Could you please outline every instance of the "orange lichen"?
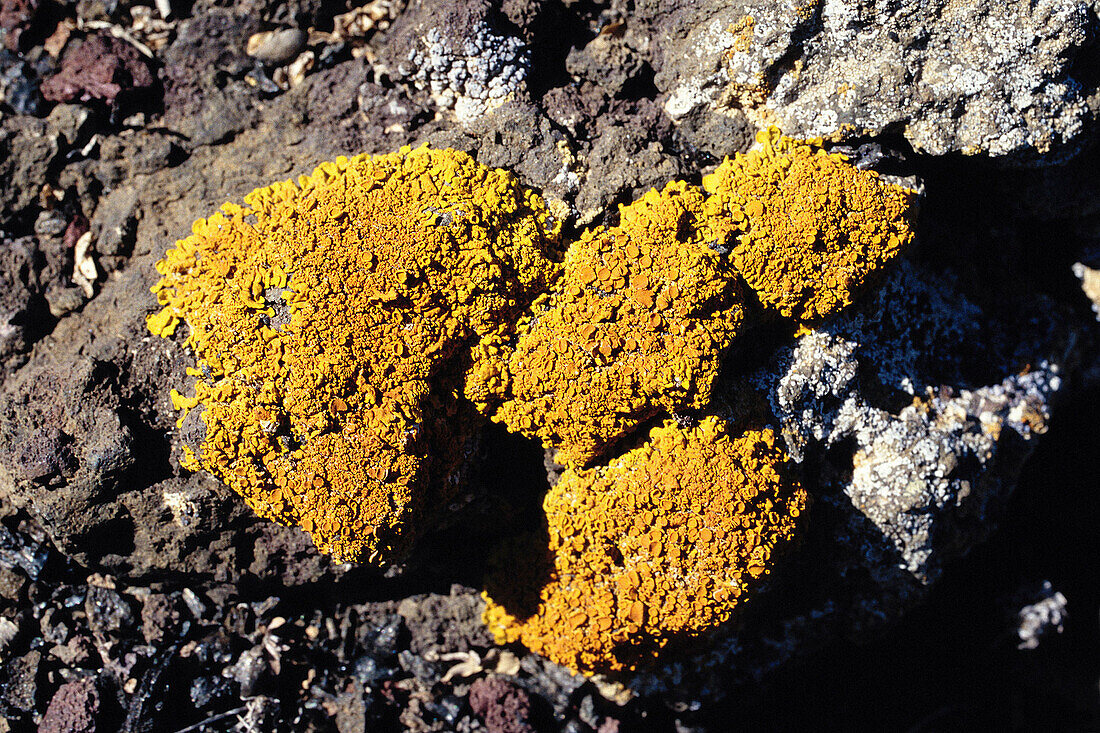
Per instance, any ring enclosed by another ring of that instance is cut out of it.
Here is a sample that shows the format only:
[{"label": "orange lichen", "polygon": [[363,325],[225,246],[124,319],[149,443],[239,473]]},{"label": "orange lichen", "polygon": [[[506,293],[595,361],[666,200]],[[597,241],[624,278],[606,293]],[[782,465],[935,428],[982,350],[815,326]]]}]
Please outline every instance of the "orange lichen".
[{"label": "orange lichen", "polygon": [[704,178],[703,185],[708,193],[707,214],[715,227],[730,229],[740,235],[732,254],[734,264],[762,302],[786,316],[803,321],[817,321],[851,303],[855,292],[873,272],[882,268],[912,237],[911,221],[915,193],[883,182],[875,172],[855,169],[842,154],[828,153],[811,143],[786,138],[773,128],[757,134],[758,148],[726,160],[714,173]]},{"label": "orange lichen", "polygon": [[208,470],[241,495],[259,515],[308,530],[318,548],[340,559],[388,560],[403,551],[429,509],[452,491],[473,427],[473,411],[460,400],[463,366],[469,346],[546,289],[560,267],[547,257],[557,245],[557,230],[540,198],[519,186],[508,172],[488,169],[455,150],[402,149],[399,153],[324,163],[308,176],[251,192],[242,206],[227,203],[217,215],[195,222],[192,235],[178,242],[156,266],[163,277],[153,289],[163,310],[147,319],[153,333],[168,336],[184,321],[199,368],[188,372],[197,379],[193,397],[172,393],[175,408],[200,412],[206,434],[197,451],[186,450],[186,467]]},{"label": "orange lichen", "polygon": [[[390,560],[404,551],[417,531],[454,491],[482,413],[557,450],[559,459],[574,468],[563,483],[576,501],[600,503],[588,484],[628,502],[614,484],[639,480],[637,466],[653,463],[688,487],[683,495],[720,503],[719,527],[757,526],[757,506],[745,498],[735,511],[708,492],[701,454],[724,468],[729,496],[782,494],[770,432],[731,438],[708,417],[694,432],[662,427],[647,447],[593,473],[579,470],[643,424],[660,416],[705,413],[723,353],[743,326],[742,277],[769,307],[810,323],[849,303],[855,290],[911,238],[912,193],[848,165],[843,157],[769,131],[758,136],[759,149],[724,162],[699,188],[677,181],[620,209],[620,224],[586,231],[556,263],[560,235],[543,202],[503,171],[487,169],[459,151],[420,149],[322,164],[311,176],[257,190],[202,221],[156,265],[163,279],[153,288],[162,310],[147,319],[150,331],[169,337],[182,322],[197,360],[191,394],[170,393],[184,433],[197,435],[185,449],[185,467],[208,470],[240,494],[260,515],[306,529],[320,549],[342,559]],[[629,648],[657,649],[674,635],[699,631],[690,621],[635,597],[621,616],[638,623],[621,627],[596,614],[600,624],[627,634]],[[558,488],[546,503],[558,522],[578,521],[575,543],[635,518],[569,520]],[[597,649],[575,666],[625,664],[584,629],[583,641],[572,631],[562,649]],[[659,556],[692,557],[702,532],[689,541],[671,528]],[[663,484],[643,490],[689,518],[676,490]],[[769,509],[776,543],[789,534],[791,515]],[[760,567],[734,553],[729,571],[751,575]],[[699,622],[712,623],[733,608],[724,596]],[[724,563],[712,546],[699,557],[708,570]],[[676,574],[679,592],[696,587]]]},{"label": "orange lichen", "polygon": [[669,412],[702,407],[707,402],[721,356],[741,326],[742,310],[737,274],[720,253],[724,243],[703,216],[704,197],[698,189],[676,181],[661,191],[651,190],[635,203],[621,208],[619,226],[588,231],[566,251],[563,274],[549,294],[535,300],[529,312],[518,323],[477,346],[466,384],[466,394],[480,409],[515,432],[539,437],[547,447],[557,448],[559,462],[585,464],[610,443],[663,410]]},{"label": "orange lichen", "polygon": [[650,661],[670,643],[687,641],[728,620],[771,569],[777,552],[790,543],[807,505],[806,491],[783,474],[784,457],[769,429],[732,435],[724,422],[710,416],[694,428],[684,429],[671,422],[651,431],[649,441],[606,466],[586,470],[568,469],[544,500],[549,541],[532,538],[512,544],[499,558],[500,568],[487,579],[485,620],[498,643],[522,642],[526,647],[576,671],[599,672],[633,669]]}]

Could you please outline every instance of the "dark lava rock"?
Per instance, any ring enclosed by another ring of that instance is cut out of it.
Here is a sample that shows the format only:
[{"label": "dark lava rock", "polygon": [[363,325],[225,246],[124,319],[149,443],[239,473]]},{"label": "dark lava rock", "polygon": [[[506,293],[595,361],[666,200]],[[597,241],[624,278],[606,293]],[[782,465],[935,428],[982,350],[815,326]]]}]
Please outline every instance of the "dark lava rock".
[{"label": "dark lava rock", "polygon": [[75,636],[63,645],[56,645],[49,650],[50,655],[67,667],[91,667],[96,666],[101,662],[95,654],[95,644],[88,636]]},{"label": "dark lava rock", "polygon": [[398,673],[398,667],[390,667],[379,664],[378,660],[369,655],[364,655],[354,662],[352,671],[356,680],[362,685],[374,685],[382,681],[393,678]]},{"label": "dark lava rock", "polygon": [[4,104],[17,114],[38,115],[42,110],[43,101],[39,91],[42,68],[49,69],[50,63],[45,59],[40,59],[39,63],[33,64],[21,56],[6,49],[0,48],[0,104]]},{"label": "dark lava rock", "polygon": [[0,597],[10,602],[16,602],[20,600],[27,582],[25,576],[4,565],[0,565]]},{"label": "dark lava rock", "polygon": [[237,682],[240,686],[240,697],[245,698],[250,697],[255,694],[256,690],[262,679],[269,672],[270,667],[265,656],[265,649],[261,646],[256,646],[242,653],[235,664],[224,670],[223,675]]},{"label": "dark lava rock", "polygon": [[603,87],[612,94],[621,93],[625,87],[641,73],[646,66],[640,55],[627,45],[621,36],[609,33],[599,35],[582,48],[575,48],[569,52],[566,62],[566,69],[576,78],[586,80]]},{"label": "dark lava rock", "polygon": [[625,202],[631,201],[649,188],[663,188],[666,183],[682,175],[683,165],[658,139],[654,139],[654,128],[660,129],[662,125],[659,117],[649,124],[635,120],[618,123],[597,123],[596,132],[588,158],[589,171],[576,197],[576,207],[579,212],[579,223],[588,224],[604,214],[607,207],[608,195]]},{"label": "dark lava rock", "polygon": [[28,713],[34,710],[38,692],[38,670],[42,656],[41,652],[34,650],[13,659],[4,666],[4,675],[6,682],[0,683],[0,713],[13,718],[21,713]]},{"label": "dark lava rock", "polygon": [[[99,264],[109,271],[118,269],[132,250],[137,230],[137,219],[140,212],[138,188],[132,184],[123,184],[100,199],[91,222]],[[173,153],[170,148],[169,157]]]},{"label": "dark lava rock", "polygon": [[228,679],[218,676],[197,677],[191,684],[189,690],[190,699],[196,708],[203,709],[211,706],[218,701],[230,699],[233,695],[232,683]]},{"label": "dark lava rock", "polygon": [[178,24],[176,40],[164,52],[165,122],[167,126],[185,137],[194,145],[208,145],[223,141],[254,125],[258,116],[258,95],[242,78],[255,64],[244,52],[248,38],[259,29],[259,19],[250,14],[237,14],[227,9],[209,8]]},{"label": "dark lava rock", "polygon": [[367,702],[369,698],[365,698],[363,685],[356,680],[351,680],[343,691],[335,699],[335,723],[338,733],[367,733]]},{"label": "dark lava rock", "polygon": [[60,685],[50,702],[39,728],[39,733],[94,733],[99,729],[96,724],[100,711],[100,696],[94,678],[87,677]]},{"label": "dark lava rock", "polygon": [[455,584],[447,596],[440,595],[414,596],[402,601],[398,608],[411,634],[410,649],[418,655],[431,650],[442,652],[468,651],[472,646],[485,647],[492,645],[491,637],[481,619],[484,603],[476,591]]},{"label": "dark lava rock", "polygon": [[372,654],[378,657],[391,657],[396,654],[400,647],[404,629],[404,620],[400,615],[394,614],[376,625],[369,622],[360,625],[358,631],[358,642],[359,646],[366,649]]},{"label": "dark lava rock", "polygon": [[49,551],[39,543],[22,531],[12,531],[0,523],[0,565],[13,570],[17,568],[32,580],[37,579],[49,558]]},{"label": "dark lava rock", "polygon": [[50,135],[46,121],[24,116],[4,119],[0,125],[0,179],[6,183],[0,187],[0,227],[10,231],[15,229],[14,224],[27,219],[33,220],[38,200],[50,168],[59,152],[59,147],[56,135]]},{"label": "dark lava rock", "polygon": [[133,612],[125,598],[116,591],[110,589],[92,586],[89,590],[86,598],[85,605],[89,628],[96,634],[102,636],[117,634],[130,628],[134,623]]},{"label": "dark lava rock", "polygon": [[42,292],[39,276],[42,266],[41,257],[34,237],[25,237],[15,240],[0,240],[0,362],[15,354],[26,351],[38,336],[45,332],[49,319],[48,311]]},{"label": "dark lava rock", "polygon": [[331,560],[317,552],[308,534],[296,528],[277,527],[271,524],[271,531],[261,527],[252,549],[254,558],[249,570],[254,574],[264,576],[277,575],[281,583],[286,586],[296,586],[310,582],[332,565]]},{"label": "dark lava rock", "polygon": [[420,681],[429,685],[433,684],[441,678],[442,668],[440,664],[428,661],[423,657],[409,650],[403,650],[398,655],[398,660],[402,669],[411,674]]},{"label": "dark lava rock", "polygon": [[20,44],[20,38],[29,28],[34,21],[35,13],[39,5],[38,0],[0,0],[0,38],[5,48],[14,51],[19,50]]},{"label": "dark lava rock", "polygon": [[63,59],[61,70],[42,83],[41,93],[48,100],[62,102],[100,100],[112,107],[117,107],[124,101],[136,100],[141,93],[151,91],[155,83],[155,78],[145,57],[132,45],[111,35],[94,35],[68,50]]},{"label": "dark lava rock", "polygon": [[[88,530],[116,518],[117,505],[99,499],[117,485],[120,478],[134,462],[131,431],[121,420],[110,368],[106,364],[84,360],[51,370],[21,375],[33,378],[7,380],[0,395],[0,469],[0,495],[7,494],[19,486],[17,501],[37,517],[59,545],[65,547],[80,541]],[[103,545],[126,542],[125,534],[109,534],[101,538]],[[68,491],[56,491],[58,480],[66,483]]]},{"label": "dark lava rock", "polygon": [[474,681],[469,690],[469,703],[471,708],[483,721],[489,733],[532,733],[536,730],[529,721],[531,714],[531,699],[526,691],[499,677],[484,677]]},{"label": "dark lava rock", "polygon": [[158,593],[154,593],[145,598],[141,612],[143,637],[151,644],[162,642],[171,637],[181,624],[181,603],[177,597]]},{"label": "dark lava rock", "polygon": [[467,708],[466,700],[455,695],[445,695],[437,702],[430,701],[425,703],[424,708],[438,719],[449,726],[454,726],[463,715]]}]

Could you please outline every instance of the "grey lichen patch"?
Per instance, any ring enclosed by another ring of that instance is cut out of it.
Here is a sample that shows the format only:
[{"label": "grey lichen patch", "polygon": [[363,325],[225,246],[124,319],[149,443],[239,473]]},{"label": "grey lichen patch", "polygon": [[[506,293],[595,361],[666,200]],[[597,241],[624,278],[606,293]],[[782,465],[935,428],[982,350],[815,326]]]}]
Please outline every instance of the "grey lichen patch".
[{"label": "grey lichen patch", "polygon": [[672,13],[664,29],[663,65],[655,83],[666,94],[665,109],[674,119],[713,114],[746,114],[760,126],[777,123],[788,134],[809,137],[843,134],[902,132],[915,149],[935,155],[957,152],[997,156],[1046,154],[1077,140],[1091,116],[1087,101],[1089,92],[1074,75],[1074,61],[1093,41],[1088,6],[1050,1],[997,3],[990,0],[961,4],[938,0],[915,14],[897,12],[891,7],[828,2],[818,5],[738,3],[718,11],[693,7]]},{"label": "grey lichen patch", "polygon": [[[841,468],[822,472],[822,481],[838,491],[826,500],[846,502],[892,544],[901,567],[921,586],[935,581],[954,549],[970,545],[992,509],[1008,495],[1019,463],[1020,446],[1046,429],[1052,395],[1061,387],[1061,366],[1038,357],[1033,366],[993,363],[991,371],[1003,375],[985,384],[968,384],[960,363],[972,347],[985,350],[990,361],[997,362],[978,308],[909,264],[902,264],[876,294],[885,301],[871,302],[823,327],[804,334],[752,379],[767,397],[792,457],[802,462],[811,455]],[[852,538],[867,532],[852,526]]]},{"label": "grey lichen patch", "polygon": [[383,69],[409,82],[418,89],[427,90],[439,108],[452,111],[460,122],[470,122],[502,105],[507,100],[522,97],[526,90],[526,80],[530,65],[530,53],[521,39],[501,33],[491,24],[486,7],[478,2],[465,6],[453,6],[439,18],[436,13],[425,13],[423,21],[416,31],[412,44],[393,61],[393,69],[383,63]]},{"label": "grey lichen patch", "polygon": [[1092,309],[1097,315],[1097,320],[1100,320],[1100,270],[1091,268],[1082,263],[1078,262],[1073,265],[1072,269],[1073,273],[1081,282],[1081,289],[1092,304]]}]

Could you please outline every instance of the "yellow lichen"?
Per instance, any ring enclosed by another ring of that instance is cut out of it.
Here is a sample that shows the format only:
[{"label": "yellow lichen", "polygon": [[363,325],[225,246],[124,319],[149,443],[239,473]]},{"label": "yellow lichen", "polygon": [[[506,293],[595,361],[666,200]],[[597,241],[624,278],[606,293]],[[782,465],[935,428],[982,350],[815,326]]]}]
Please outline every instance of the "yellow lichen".
[{"label": "yellow lichen", "polygon": [[496,338],[483,340],[475,350],[465,392],[480,409],[515,432],[539,437],[547,447],[557,448],[560,462],[585,464],[610,443],[661,411],[670,412],[702,407],[708,400],[721,355],[741,327],[742,311],[737,274],[721,254],[724,243],[703,215],[704,199],[701,191],[682,182],[673,182],[662,191],[651,190],[632,205],[621,208],[619,226],[588,231],[566,251],[563,274],[549,294],[535,300],[529,312],[514,326],[505,328]]},{"label": "yellow lichen", "polygon": [[[706,411],[723,353],[743,326],[742,277],[767,305],[804,322],[818,320],[850,302],[854,291],[909,240],[912,194],[807,143],[786,139],[773,129],[758,135],[759,149],[727,161],[698,188],[676,181],[621,209],[619,225],[586,231],[556,263],[560,235],[543,201],[503,171],[488,169],[461,152],[423,149],[324,163],[309,176],[263,188],[201,221],[156,265],[163,279],[153,288],[161,309],[147,320],[151,332],[169,337],[183,324],[196,361],[193,390],[169,394],[185,435],[184,466],[208,470],[237,492],[262,516],[303,527],[321,550],[342,559],[389,560],[403,552],[430,514],[453,494],[480,420],[474,408],[518,432],[539,438],[573,469],[564,483],[578,502],[597,501],[589,484],[619,498],[618,479],[633,487],[634,465],[657,461],[667,475],[689,487],[684,496],[708,497],[700,454],[736,478],[717,480],[733,496],[781,491],[770,432],[731,438],[708,417],[695,432],[663,427],[647,447],[593,473],[579,470],[641,425],[665,415]],[[659,649],[670,637],[700,629],[678,616],[655,614],[656,622],[628,627],[629,648]],[[723,507],[722,522],[752,525],[760,517],[749,500]],[[575,666],[626,664],[604,648]],[[546,503],[558,522],[570,522],[558,487]],[[777,542],[789,534],[788,515],[769,511]],[[673,488],[640,490],[680,507]],[[730,566],[750,576],[760,568],[734,555]],[[733,607],[720,605],[698,617],[709,624]],[[622,612],[647,620],[650,600]],[[669,553],[694,552],[673,532]],[[609,529],[579,523],[588,538]],[[712,547],[708,568],[722,564]],[[587,648],[573,635],[565,647]],[[556,590],[545,602],[560,603]]]},{"label": "yellow lichen", "polygon": [[684,429],[671,422],[651,431],[649,441],[606,466],[586,470],[568,469],[544,500],[549,538],[531,538],[511,544],[498,559],[500,566],[487,580],[485,620],[498,643],[522,642],[526,647],[576,671],[599,672],[633,669],[648,662],[670,643],[687,641],[729,619],[772,567],[777,553],[790,543],[808,502],[806,492],[783,474],[783,455],[769,429],[732,435],[724,422],[710,416],[694,428]]},{"label": "yellow lichen", "polygon": [[469,344],[489,333],[548,286],[560,266],[547,257],[557,245],[557,232],[540,198],[519,186],[508,172],[486,168],[456,150],[403,149],[398,153],[325,162],[309,176],[252,191],[242,206],[230,203],[209,219],[202,220],[156,265],[163,278],[153,289],[162,309],[147,320],[151,331],[168,337],[183,322],[199,367],[193,396],[172,395],[176,409],[200,411],[206,436],[184,465],[208,470],[245,498],[259,515],[306,529],[320,549],[342,559],[388,560],[405,549],[427,511],[453,489],[473,427],[473,411],[461,401],[462,372]]},{"label": "yellow lichen", "polygon": [[857,170],[839,153],[830,154],[811,143],[786,138],[773,128],[757,134],[758,149],[726,160],[714,173],[704,178],[703,185],[710,195],[706,212],[715,226],[725,226],[740,235],[732,254],[734,264],[762,302],[786,316],[803,321],[817,321],[851,303],[855,292],[873,272],[882,268],[912,237],[911,218],[915,193],[883,182],[874,171]]}]

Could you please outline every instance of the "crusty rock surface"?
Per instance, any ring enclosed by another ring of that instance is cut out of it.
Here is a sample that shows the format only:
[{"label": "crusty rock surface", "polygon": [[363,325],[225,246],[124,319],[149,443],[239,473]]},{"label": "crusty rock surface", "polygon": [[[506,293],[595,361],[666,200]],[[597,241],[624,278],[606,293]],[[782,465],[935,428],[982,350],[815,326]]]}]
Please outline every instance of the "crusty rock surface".
[{"label": "crusty rock surface", "polygon": [[839,134],[901,134],[917,150],[935,155],[959,153],[1030,157],[1079,145],[1094,115],[1096,90],[1087,69],[1095,35],[1097,7],[1087,4],[974,1],[961,3],[938,0],[930,5],[865,6],[845,1],[813,4],[744,2],[720,6],[671,1],[653,3],[659,47],[655,84],[665,95],[665,110],[677,121],[710,115],[747,116],[758,124],[774,122],[790,133],[809,137]]},{"label": "crusty rock surface", "polygon": [[[5,2],[21,55],[5,50],[0,88],[0,462],[0,703],[16,731],[34,729],[98,695],[97,730],[182,727],[228,712],[261,730],[476,729],[504,710],[527,709],[535,730],[719,729],[778,676],[798,676],[791,660],[884,633],[968,563],[982,539],[1020,511],[1011,494],[1039,436],[1100,386],[1095,316],[1072,266],[1091,294],[1100,241],[1100,147],[1094,142],[1096,6],[976,2],[877,6],[648,1],[585,3],[508,0],[500,5],[377,1],[367,10],[395,20],[351,44],[328,35],[334,7],[318,1],[199,2],[157,27],[120,3],[51,4],[81,40],[77,22],[112,22],[151,49],[156,94],[119,114],[97,101],[28,105],[41,80],[62,65],[43,46],[59,24],[56,16],[23,17],[37,3]],[[806,539],[737,628],[724,628],[689,657],[628,681],[638,698],[608,680],[585,680],[520,649],[507,664],[479,625],[481,578],[497,541],[538,524],[546,480],[537,445],[490,430],[477,476],[448,509],[454,512],[403,565],[381,574],[331,563],[298,531],[262,521],[208,475],[183,472],[173,458],[181,442],[168,390],[185,382],[183,347],[148,335],[143,319],[155,309],[153,263],[195,220],[258,186],[297,176],[334,157],[422,143],[460,148],[540,191],[567,228],[616,222],[616,206],[676,177],[696,182],[727,154],[748,149],[758,126],[775,123],[792,135],[872,136],[863,163],[923,181],[926,194],[915,248],[844,315],[795,336],[785,324],[765,323],[734,345],[715,409],[757,417],[779,431],[813,498]],[[1044,459],[1041,498],[1024,506],[1043,517],[1045,535],[1021,543],[1070,564],[1078,554],[1056,543],[1099,520],[1089,478],[1061,481],[1063,466],[1095,454],[1087,416],[1073,414],[1078,428]],[[314,28],[305,47],[317,60],[301,82],[284,91],[245,52],[249,36],[275,27]],[[1057,583],[1071,610],[1066,635],[1091,597],[1081,584]],[[937,709],[908,699],[912,714],[898,727],[913,728]],[[1043,728],[1049,709],[1022,718]],[[772,722],[772,709],[747,721]],[[946,610],[934,623],[958,623]]]}]

